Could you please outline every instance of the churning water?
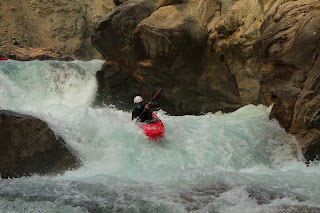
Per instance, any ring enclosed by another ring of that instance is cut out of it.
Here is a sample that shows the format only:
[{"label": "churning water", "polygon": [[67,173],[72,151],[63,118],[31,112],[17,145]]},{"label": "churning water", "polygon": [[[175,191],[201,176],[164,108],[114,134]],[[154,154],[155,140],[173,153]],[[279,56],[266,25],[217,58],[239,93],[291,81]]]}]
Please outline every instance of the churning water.
[{"label": "churning water", "polygon": [[293,137],[286,134],[276,121],[268,119],[269,107],[248,105],[235,112],[226,114],[218,113],[201,116],[168,116],[162,111],[157,113],[164,123],[166,130],[165,138],[158,141],[149,141],[139,127],[132,122],[130,112],[124,112],[111,107],[95,108],[91,107],[97,88],[95,74],[101,67],[104,61],[96,60],[89,62],[75,62],[39,61],[21,62],[11,61],[0,61],[0,107],[6,109],[32,115],[46,121],[55,133],[63,137],[68,144],[76,150],[84,163],[82,167],[74,171],[68,171],[62,175],[41,177],[36,175],[17,179],[0,179],[0,212],[178,212],[320,212],[320,166],[316,163],[308,167],[304,164],[300,149]]}]

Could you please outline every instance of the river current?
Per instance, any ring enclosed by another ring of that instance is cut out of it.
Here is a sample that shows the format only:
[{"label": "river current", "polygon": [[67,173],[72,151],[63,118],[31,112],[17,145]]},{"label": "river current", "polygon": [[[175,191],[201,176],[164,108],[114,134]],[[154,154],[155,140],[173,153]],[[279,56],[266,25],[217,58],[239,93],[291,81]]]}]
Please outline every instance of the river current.
[{"label": "river current", "polygon": [[2,109],[12,110],[37,117],[43,120],[75,150],[83,162],[83,166],[79,169],[55,176],[35,176],[12,179],[0,179],[0,212],[170,212],[320,212],[320,165],[316,163],[306,166],[298,144],[294,138],[286,133],[275,120],[269,120],[269,113],[272,107],[248,105],[232,113],[211,113],[201,116],[170,116],[161,110],[156,113],[164,123],[166,132],[165,138],[155,141],[149,140],[135,123],[131,121],[131,113],[119,110],[111,106],[96,108],[91,106],[97,90],[95,75],[105,61],[97,60],[86,62],[77,61],[69,62],[47,61],[42,62],[38,61],[21,62],[9,60],[0,62],[0,105]]}]

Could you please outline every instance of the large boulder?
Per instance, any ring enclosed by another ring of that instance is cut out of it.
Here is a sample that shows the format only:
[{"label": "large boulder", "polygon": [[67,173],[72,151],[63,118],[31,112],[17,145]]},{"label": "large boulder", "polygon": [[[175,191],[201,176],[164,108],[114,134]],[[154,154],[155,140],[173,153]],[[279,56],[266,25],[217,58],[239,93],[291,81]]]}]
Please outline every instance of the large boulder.
[{"label": "large boulder", "polygon": [[167,112],[174,115],[191,114],[199,114],[211,111],[233,111],[244,105],[251,103],[267,103],[261,94],[257,72],[258,66],[251,46],[260,34],[259,29],[263,19],[264,13],[275,5],[274,1],[263,2],[250,0],[213,1],[209,0],[187,1],[134,0],[124,2],[109,14],[97,26],[96,31],[92,39],[93,44],[106,60],[106,64],[101,71],[97,73],[99,89],[96,103],[113,104],[122,109],[129,110],[132,106],[132,98],[139,93],[148,99],[157,85],[162,85],[165,90],[159,102]]},{"label": "large boulder", "polygon": [[312,0],[300,0],[287,2],[268,14],[265,19],[266,20],[261,29],[262,33],[261,37],[254,43],[254,48],[257,55],[261,62],[260,82],[263,89],[270,98],[274,104],[270,116],[277,119],[282,126],[286,129],[288,133],[295,135],[300,142],[302,150],[308,160],[313,160],[320,156],[320,89],[319,85],[320,81],[320,60],[319,56],[320,50],[320,2],[316,2]]},{"label": "large boulder", "polygon": [[124,63],[128,62],[127,57],[134,58],[134,54],[132,50],[133,38],[133,31],[137,25],[144,19],[150,16],[151,12],[152,13],[160,7],[174,2],[174,0],[132,0],[125,2],[108,14],[97,24],[94,35],[92,36],[92,40],[93,44],[97,50],[101,53],[103,57],[107,58],[110,60],[118,60]]},{"label": "large boulder", "polygon": [[43,175],[57,174],[69,169],[74,169],[80,166],[81,162],[72,149],[66,145],[62,138],[56,136],[46,123],[36,118],[6,110],[0,110],[0,173],[2,178],[7,178],[20,177],[26,175],[38,174]]}]

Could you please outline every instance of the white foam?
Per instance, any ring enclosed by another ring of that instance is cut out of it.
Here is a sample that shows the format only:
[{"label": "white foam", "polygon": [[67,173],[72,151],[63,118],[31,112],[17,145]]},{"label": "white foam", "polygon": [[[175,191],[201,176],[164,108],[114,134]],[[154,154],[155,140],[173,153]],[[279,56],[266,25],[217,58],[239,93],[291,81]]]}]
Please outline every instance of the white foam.
[{"label": "white foam", "polygon": [[[95,72],[100,69],[103,61],[80,62],[63,62],[47,61],[17,62],[13,61],[0,64],[0,107],[33,115],[45,120],[55,132],[64,138],[67,143],[79,153],[84,163],[83,167],[75,171],[69,171],[62,175],[51,177],[33,177],[11,180],[0,180],[0,207],[9,211],[18,212],[22,209],[29,211],[40,211],[47,208],[62,212],[96,210],[135,209],[141,211],[185,212],[193,209],[202,212],[210,211],[233,212],[241,212],[280,211],[281,206],[289,205],[306,206],[305,208],[318,208],[320,183],[319,164],[308,166],[304,164],[301,152],[293,152],[301,149],[292,136],[287,135],[275,120],[269,120],[270,107],[248,105],[232,113],[211,113],[201,116],[169,116],[163,111],[157,112],[166,128],[165,138],[156,142],[148,140],[139,127],[131,119],[130,112],[125,112],[112,107],[96,108],[91,107],[97,87]],[[35,190],[28,191],[30,184]]]}]

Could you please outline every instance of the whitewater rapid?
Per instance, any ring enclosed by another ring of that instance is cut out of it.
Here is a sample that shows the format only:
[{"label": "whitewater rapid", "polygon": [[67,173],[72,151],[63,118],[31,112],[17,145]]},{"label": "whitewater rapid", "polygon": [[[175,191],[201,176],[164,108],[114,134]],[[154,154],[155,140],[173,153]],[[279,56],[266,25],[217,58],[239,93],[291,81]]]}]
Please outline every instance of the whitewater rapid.
[{"label": "whitewater rapid", "polygon": [[17,62],[12,60],[0,62],[0,107],[35,116],[43,120],[75,150],[83,162],[83,167],[73,171],[68,171],[61,175],[40,177],[36,175],[17,179],[0,179],[0,212],[316,212],[320,211],[320,165],[316,163],[306,166],[298,144],[294,138],[286,133],[275,120],[269,120],[270,107],[249,105],[231,113],[211,113],[201,116],[168,116],[163,110],[156,113],[165,125],[166,133],[163,139],[156,141],[150,141],[136,124],[131,121],[131,114],[108,106],[97,108],[91,106],[97,90],[95,75],[105,61],[97,60],[86,62],[77,61],[69,62],[43,61]]}]

